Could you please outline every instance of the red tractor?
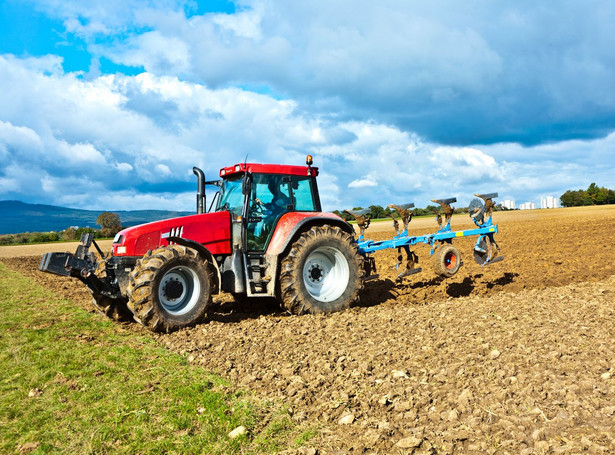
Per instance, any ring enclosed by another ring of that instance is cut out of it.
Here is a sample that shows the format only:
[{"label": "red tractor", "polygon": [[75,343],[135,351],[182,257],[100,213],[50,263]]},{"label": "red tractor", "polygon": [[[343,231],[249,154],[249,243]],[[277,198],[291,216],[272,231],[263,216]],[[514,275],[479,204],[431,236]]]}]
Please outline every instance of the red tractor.
[{"label": "red tractor", "polygon": [[[92,292],[94,305],[107,316],[118,319],[130,317],[154,331],[170,331],[197,324],[204,319],[212,301],[212,296],[222,291],[231,293],[239,300],[245,297],[274,297],[289,312],[296,314],[339,311],[356,301],[363,286],[364,262],[369,270],[369,262],[358,250],[352,226],[335,214],[322,212],[316,179],[319,169],[312,166],[312,159],[308,155],[307,166],[295,166],[242,163],[220,169],[221,180],[207,182],[201,169],[193,168],[198,179],[197,214],[126,228],[114,237],[112,254],[105,256],[89,234],[84,235],[76,253],[46,253],[41,260],[40,270],[81,279]],[[210,211],[205,213],[207,184],[219,186]],[[88,250],[93,244],[99,252],[100,258]]]}]

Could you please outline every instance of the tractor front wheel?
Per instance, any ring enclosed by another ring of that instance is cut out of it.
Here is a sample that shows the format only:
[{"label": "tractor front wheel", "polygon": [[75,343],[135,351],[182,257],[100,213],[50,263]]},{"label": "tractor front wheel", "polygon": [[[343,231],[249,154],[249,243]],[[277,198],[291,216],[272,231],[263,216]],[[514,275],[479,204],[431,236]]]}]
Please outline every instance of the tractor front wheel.
[{"label": "tractor front wheel", "polygon": [[280,282],[281,302],[285,309],[294,314],[317,313],[328,313],[346,309],[359,298],[359,293],[363,286],[363,275],[362,258],[352,237],[339,228],[327,225],[320,227],[314,227],[302,234],[293,244],[290,251],[281,263]]},{"label": "tractor front wheel", "polygon": [[211,302],[211,278],[207,261],[200,258],[196,250],[178,245],[170,245],[149,252],[138,261],[130,276],[128,308],[133,312],[135,320],[151,330],[168,332],[195,325],[204,319]]},{"label": "tractor front wheel", "polygon": [[[127,301],[124,297],[114,298],[92,292],[92,303],[98,312],[115,321],[122,322],[132,321],[132,314],[127,306]],[[101,280],[105,281],[107,277],[106,264],[104,260],[100,260],[97,265],[97,270],[93,273]]]},{"label": "tractor front wheel", "polygon": [[102,295],[92,293],[92,303],[98,312],[111,319],[118,322],[125,322],[132,321],[133,317],[132,314],[128,308],[126,300],[122,298],[112,298]]}]

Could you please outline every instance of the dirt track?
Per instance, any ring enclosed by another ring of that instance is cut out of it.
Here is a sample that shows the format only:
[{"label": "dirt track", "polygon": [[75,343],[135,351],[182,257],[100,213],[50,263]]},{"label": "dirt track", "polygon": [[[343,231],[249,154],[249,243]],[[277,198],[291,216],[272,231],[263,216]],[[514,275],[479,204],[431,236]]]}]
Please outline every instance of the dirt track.
[{"label": "dirt track", "polygon": [[[396,253],[391,251],[376,254],[381,280],[368,283],[360,305],[346,312],[325,316],[286,316],[270,308],[247,312],[224,297],[206,325],[168,335],[153,335],[163,344],[261,396],[279,399],[290,405],[293,419],[319,427],[321,432],[308,443],[322,453],[615,453],[615,275],[611,251],[615,242],[615,206],[598,209],[567,209],[494,214],[502,232],[497,236],[506,260],[481,270],[471,259],[472,238],[455,242],[465,256],[463,269],[452,279],[443,281],[430,272],[427,247],[417,247],[423,273],[406,278],[401,286],[394,284]],[[3,257],[2,262],[89,309],[89,294],[77,283],[36,272],[39,257],[12,259]],[[389,238],[389,225],[375,226],[367,232],[371,239]],[[432,231],[434,220],[415,220],[411,225],[421,233]],[[453,218],[454,228],[470,227],[466,216]]]}]

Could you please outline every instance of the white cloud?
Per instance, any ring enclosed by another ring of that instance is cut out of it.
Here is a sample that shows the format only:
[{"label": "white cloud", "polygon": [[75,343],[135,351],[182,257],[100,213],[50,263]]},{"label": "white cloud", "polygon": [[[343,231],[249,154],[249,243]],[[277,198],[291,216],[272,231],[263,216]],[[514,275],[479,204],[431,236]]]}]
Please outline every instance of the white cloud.
[{"label": "white cloud", "polygon": [[171,171],[169,167],[163,164],[159,164],[157,165],[156,165],[155,169],[157,173],[162,175],[163,176],[167,176],[171,175]]},{"label": "white cloud", "polygon": [[133,166],[128,163],[117,163],[114,165],[117,170],[121,172],[129,172],[133,170],[134,169]]},{"label": "white cloud", "polygon": [[57,146],[58,158],[62,159],[65,164],[71,165],[74,163],[85,163],[93,165],[105,165],[106,161],[104,157],[95,147],[90,144],[85,143],[69,144],[64,141],[59,141]]},{"label": "white cloud", "polygon": [[167,36],[158,31],[151,31],[134,37],[130,39],[125,47],[113,52],[110,56],[113,60],[117,61],[129,66],[143,66],[146,71],[162,75],[167,74],[175,75],[188,73],[191,67],[188,43],[179,38],[174,36]]},{"label": "white cloud", "polygon": [[377,181],[376,180],[373,176],[367,175],[369,176],[363,177],[364,178],[354,180],[348,184],[348,188],[354,188],[373,187],[377,187],[378,185]]},{"label": "white cloud", "polygon": [[0,121],[0,158],[8,159],[8,155],[25,151],[28,153],[33,154],[39,153],[43,145],[41,139],[36,132],[31,129],[26,127],[15,126],[8,122]]},{"label": "white cloud", "polygon": [[262,37],[261,22],[261,13],[255,10],[251,10],[247,11],[240,11],[233,15],[225,14],[218,14],[212,15],[211,19],[213,23],[219,26],[224,30],[232,31],[235,36],[241,38],[245,38],[256,41],[260,40]]},{"label": "white cloud", "polygon": [[0,177],[0,194],[10,194],[14,192],[19,191],[20,187],[19,181],[17,179],[13,178]]},{"label": "white cloud", "polygon": [[403,131],[414,131],[428,140],[451,145],[513,141],[527,145],[579,138],[603,137],[615,128],[615,57],[611,30],[615,15],[615,3],[605,0],[593,2],[591,9],[581,2],[563,1],[555,8],[546,8],[540,3],[524,1],[504,4],[469,1],[409,2],[400,0],[366,1],[314,0],[310,2],[290,2],[283,0],[239,0],[234,14],[185,15],[196,6],[189,0],[93,0],[86,2],[59,0],[30,0],[37,9],[64,21],[67,30],[84,38],[91,54],[125,64],[141,66],[158,75],[179,75],[212,88],[234,86],[263,87],[291,99],[315,116],[329,115],[396,126]]}]

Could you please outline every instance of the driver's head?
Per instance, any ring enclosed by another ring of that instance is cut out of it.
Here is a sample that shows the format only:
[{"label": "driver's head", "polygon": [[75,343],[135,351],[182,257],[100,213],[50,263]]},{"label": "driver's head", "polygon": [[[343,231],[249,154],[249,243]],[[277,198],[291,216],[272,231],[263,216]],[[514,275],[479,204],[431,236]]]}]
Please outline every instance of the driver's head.
[{"label": "driver's head", "polygon": [[279,177],[271,177],[268,184],[268,188],[270,192],[274,195],[275,195],[279,194],[281,190],[280,189],[281,178]]}]

